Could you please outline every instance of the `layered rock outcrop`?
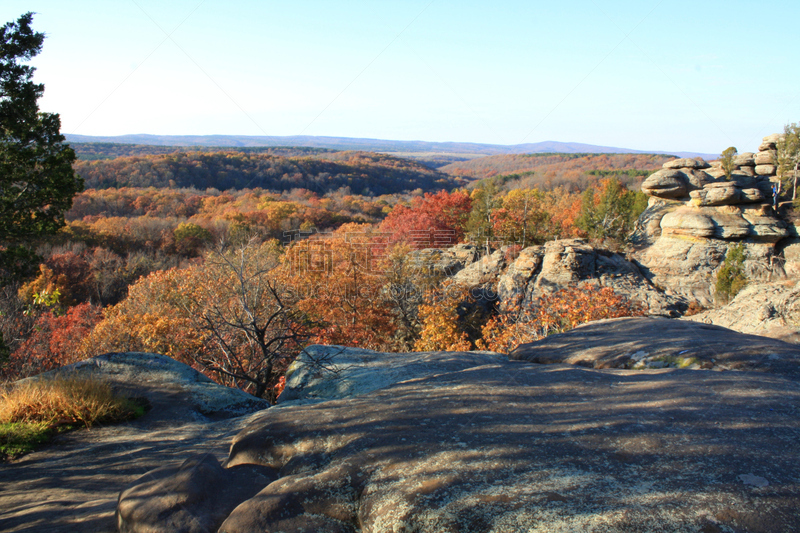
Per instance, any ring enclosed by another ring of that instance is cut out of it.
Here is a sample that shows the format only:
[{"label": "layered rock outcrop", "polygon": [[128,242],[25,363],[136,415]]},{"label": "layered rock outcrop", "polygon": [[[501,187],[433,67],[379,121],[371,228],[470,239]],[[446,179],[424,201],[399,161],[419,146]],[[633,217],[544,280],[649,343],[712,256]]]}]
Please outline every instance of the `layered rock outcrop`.
[{"label": "layered rock outcrop", "polygon": [[649,313],[654,315],[677,316],[687,308],[688,302],[681,297],[668,294],[652,285],[634,264],[618,254],[594,248],[582,239],[567,239],[549,242],[542,246],[534,246],[522,250],[519,255],[497,279],[497,291],[502,304],[519,303],[524,306],[543,293],[554,291],[583,282],[590,282],[599,286],[608,287],[632,300],[640,302],[646,306]]},{"label": "layered rock outcrop", "polygon": [[650,196],[649,206],[640,219],[632,240],[641,248],[636,257],[643,274],[654,284],[705,307],[714,306],[713,280],[730,246],[741,244],[746,248],[745,272],[751,281],[768,282],[786,278],[787,262],[783,256],[783,247],[775,245],[797,231],[778,217],[772,206],[772,186],[776,179],[774,162],[775,150],[779,135],[765,137],[758,154],[748,153],[740,154],[735,160],[735,170],[727,181],[718,161],[713,166],[701,160],[678,159],[665,163],[664,168],[648,177],[642,184],[642,190]]},{"label": "layered rock outcrop", "polygon": [[667,293],[650,283],[636,264],[617,253],[593,247],[585,239],[564,239],[548,242],[540,246],[532,246],[513,253],[510,248],[505,247],[483,256],[475,245],[464,244],[446,250],[423,250],[415,253],[415,260],[422,269],[433,272],[439,277],[448,277],[462,286],[477,290],[473,293],[485,300],[495,300],[501,308],[517,304],[526,305],[543,293],[552,292],[584,282],[611,288],[618,293],[643,304],[651,315],[680,316],[689,305],[689,301],[681,296]]}]

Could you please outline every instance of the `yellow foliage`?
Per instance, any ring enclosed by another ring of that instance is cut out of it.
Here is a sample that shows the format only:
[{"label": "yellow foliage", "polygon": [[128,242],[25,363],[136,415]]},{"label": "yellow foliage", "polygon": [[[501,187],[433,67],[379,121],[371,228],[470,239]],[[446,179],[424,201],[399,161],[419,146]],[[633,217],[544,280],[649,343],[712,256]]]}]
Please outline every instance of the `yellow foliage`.
[{"label": "yellow foliage", "polygon": [[414,347],[415,351],[467,351],[471,349],[471,344],[466,333],[459,328],[458,305],[468,297],[468,291],[458,289],[454,284],[443,286],[442,294],[432,293],[425,297],[425,302],[419,308],[419,316],[422,326],[420,337],[416,342]]}]

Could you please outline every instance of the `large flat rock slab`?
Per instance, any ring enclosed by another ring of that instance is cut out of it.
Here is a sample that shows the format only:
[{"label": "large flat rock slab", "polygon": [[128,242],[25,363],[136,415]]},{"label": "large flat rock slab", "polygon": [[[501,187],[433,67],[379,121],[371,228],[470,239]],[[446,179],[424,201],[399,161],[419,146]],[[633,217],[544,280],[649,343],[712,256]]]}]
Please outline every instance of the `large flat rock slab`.
[{"label": "large flat rock slab", "polygon": [[255,464],[277,469],[279,478],[233,510],[219,530],[228,533],[262,531],[417,532],[620,531],[748,531],[759,532],[792,531],[800,521],[800,386],[786,375],[755,372],[684,370],[596,370],[564,365],[538,365],[508,362],[407,381],[355,398],[264,411],[233,440],[227,466]]},{"label": "large flat rock slab", "polygon": [[508,355],[511,359],[546,364],[564,363],[594,368],[635,368],[646,362],[649,367],[688,366],[721,370],[752,370],[783,374],[796,379],[800,378],[800,346],[757,335],[742,334],[720,326],[689,321],[658,318],[621,318],[591,322],[564,333],[549,336],[539,341],[521,345]]}]

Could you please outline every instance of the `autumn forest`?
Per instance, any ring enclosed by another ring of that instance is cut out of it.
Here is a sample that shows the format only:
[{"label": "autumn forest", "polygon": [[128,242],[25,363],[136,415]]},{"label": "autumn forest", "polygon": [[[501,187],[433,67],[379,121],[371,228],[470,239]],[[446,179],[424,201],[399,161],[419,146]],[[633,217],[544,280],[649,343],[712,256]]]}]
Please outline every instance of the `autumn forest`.
[{"label": "autumn forest", "polygon": [[66,226],[37,245],[39,263],[22,280],[0,288],[0,328],[7,347],[1,357],[3,379],[16,379],[109,351],[160,352],[196,367],[217,381],[274,401],[281,389],[285,369],[304,347],[313,343],[346,345],[386,351],[485,349],[506,352],[521,342],[591,319],[642,313],[639,308],[608,290],[579,287],[546,296],[523,312],[452,284],[429,250],[470,242],[479,255],[501,250],[511,256],[524,248],[554,239],[577,236],[604,241],[606,246],[620,249],[647,201],[638,188],[642,179],[671,156],[642,154],[538,154],[489,156],[445,165],[375,153],[306,148],[199,149],[94,143],[72,145],[79,157],[73,167],[85,185],[66,214]]}]

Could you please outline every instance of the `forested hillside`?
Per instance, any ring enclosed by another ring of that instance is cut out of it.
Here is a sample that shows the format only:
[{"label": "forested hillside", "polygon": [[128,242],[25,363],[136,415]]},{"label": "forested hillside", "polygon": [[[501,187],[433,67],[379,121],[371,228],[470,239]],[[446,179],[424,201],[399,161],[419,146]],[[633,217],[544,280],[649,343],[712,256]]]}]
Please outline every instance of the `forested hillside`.
[{"label": "forested hillside", "polygon": [[598,178],[616,177],[629,186],[634,185],[635,179],[643,177],[660,168],[664,162],[674,158],[674,156],[651,154],[595,154],[537,153],[531,154],[495,155],[447,165],[438,169],[451,175],[479,180],[495,177],[502,177],[502,183],[515,182],[512,188],[522,187],[529,188],[534,187],[544,190],[551,190],[560,186],[573,190],[585,190],[590,183],[596,182]]},{"label": "forested hillside", "polygon": [[221,190],[255,188],[279,192],[302,188],[321,194],[348,186],[353,193],[369,196],[407,192],[416,190],[429,191],[451,189],[461,184],[458,179],[415,162],[386,155],[360,152],[328,152],[310,157],[285,157],[262,153],[218,151],[214,152],[180,152],[158,155],[122,157],[110,160],[81,161],[76,164],[77,173],[84,179],[86,188],[147,187],[213,189]]},{"label": "forested hillside", "polygon": [[114,159],[120,157],[157,155],[170,154],[181,152],[199,152],[232,151],[236,152],[266,154],[285,157],[299,157],[330,153],[335,151],[323,148],[301,147],[239,147],[233,148],[217,147],[199,147],[169,146],[138,144],[129,144],[97,142],[93,143],[76,143],[70,144],[79,160],[94,161],[92,160]]}]

